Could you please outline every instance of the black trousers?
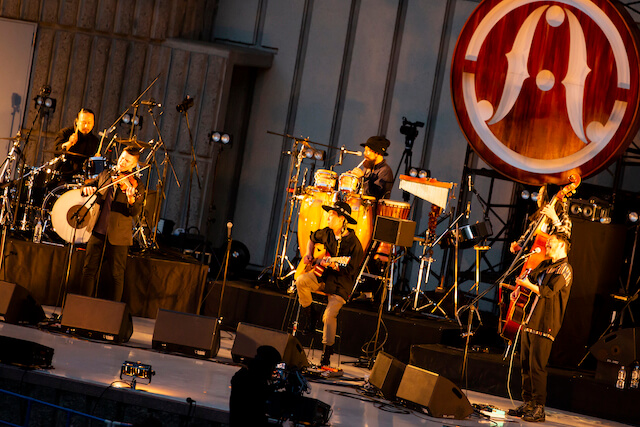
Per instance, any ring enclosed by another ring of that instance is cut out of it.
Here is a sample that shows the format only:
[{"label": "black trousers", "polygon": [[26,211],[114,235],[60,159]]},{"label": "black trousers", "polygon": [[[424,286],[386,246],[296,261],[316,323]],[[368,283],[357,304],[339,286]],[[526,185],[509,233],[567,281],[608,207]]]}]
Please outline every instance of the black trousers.
[{"label": "black trousers", "polygon": [[[129,246],[111,245],[106,237],[101,235],[92,234],[87,244],[82,277],[82,294],[92,297],[97,297],[114,301],[121,302],[123,292],[125,271]],[[100,270],[100,277],[106,278],[106,281],[100,283],[98,275]],[[104,258],[102,254],[104,247]]]},{"label": "black trousers", "polygon": [[521,351],[522,398],[524,402],[531,402],[538,405],[545,405],[547,392],[547,366],[553,342],[548,338],[528,332],[522,332]]}]

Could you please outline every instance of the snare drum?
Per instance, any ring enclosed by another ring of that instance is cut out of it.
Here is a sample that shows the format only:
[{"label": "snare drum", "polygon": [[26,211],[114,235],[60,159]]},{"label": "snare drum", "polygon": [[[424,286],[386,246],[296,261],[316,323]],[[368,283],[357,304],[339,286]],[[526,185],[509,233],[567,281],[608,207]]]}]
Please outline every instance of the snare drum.
[{"label": "snare drum", "polygon": [[380,199],[378,202],[377,211],[377,215],[391,217],[399,219],[407,219],[409,215],[410,209],[410,204],[405,202],[388,200],[386,199]]},{"label": "snare drum", "polygon": [[338,190],[350,193],[357,193],[359,188],[360,178],[356,175],[352,173],[347,172],[340,175],[338,185]]},{"label": "snare drum", "polygon": [[335,186],[337,177],[337,173],[333,171],[329,170],[322,169],[318,169],[314,175],[314,186],[319,189],[322,189],[327,191],[331,191],[335,189]]}]

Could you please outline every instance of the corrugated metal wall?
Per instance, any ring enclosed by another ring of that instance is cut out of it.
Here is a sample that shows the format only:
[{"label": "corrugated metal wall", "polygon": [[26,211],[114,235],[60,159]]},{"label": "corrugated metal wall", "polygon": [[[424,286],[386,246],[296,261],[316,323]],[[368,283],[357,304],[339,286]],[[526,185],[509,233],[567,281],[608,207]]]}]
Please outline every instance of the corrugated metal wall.
[{"label": "corrugated metal wall", "polygon": [[[211,39],[217,1],[141,0],[63,0],[21,1],[15,0],[1,2],[0,13],[2,17],[36,22],[38,27],[31,79],[29,99],[33,98],[45,84],[52,86],[51,97],[57,99],[57,109],[49,119],[44,134],[44,150],[52,150],[56,130],[72,125],[78,110],[83,107],[92,109],[96,114],[95,133],[108,128],[157,76],[157,82],[142,99],[152,98],[163,105],[162,110],[155,110],[160,132],[180,182],[180,189],[170,170],[167,179],[167,200],[161,216],[175,221],[177,226],[202,226],[206,221],[208,199],[206,195],[211,184],[216,150],[208,141],[209,131],[223,127],[217,122],[224,120],[225,100],[221,92],[229,85],[234,56],[226,49],[180,41],[175,38],[207,41]],[[185,224],[191,157],[191,148],[185,117],[176,111],[176,107],[188,95],[195,99],[195,106],[188,111],[201,187],[193,181],[189,224]],[[145,106],[138,111],[145,123],[137,135],[140,140],[158,140],[158,133]],[[36,119],[30,144],[27,148],[27,163],[34,166],[41,121]],[[22,125],[25,130],[30,128],[36,113],[31,101]],[[121,137],[128,136],[130,128],[118,126],[115,132]],[[156,171],[152,171],[151,189],[155,187]],[[161,163],[164,156],[160,152],[157,159]],[[45,153],[45,161],[53,155]]]}]

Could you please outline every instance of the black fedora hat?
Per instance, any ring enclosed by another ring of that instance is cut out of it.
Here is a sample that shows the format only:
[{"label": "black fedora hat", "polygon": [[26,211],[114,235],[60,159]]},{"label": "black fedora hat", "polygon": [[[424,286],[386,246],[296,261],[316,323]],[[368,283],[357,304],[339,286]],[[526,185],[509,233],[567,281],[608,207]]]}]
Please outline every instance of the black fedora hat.
[{"label": "black fedora hat", "polygon": [[364,147],[368,147],[375,152],[384,156],[388,156],[387,150],[390,145],[390,141],[382,136],[373,136],[368,139],[366,143],[360,145]]},{"label": "black fedora hat", "polygon": [[353,218],[351,216],[351,206],[346,203],[341,201],[337,201],[333,206],[326,205],[322,205],[323,210],[328,211],[332,210],[336,212],[340,215],[346,218],[347,222],[351,224],[355,224],[358,222]]}]

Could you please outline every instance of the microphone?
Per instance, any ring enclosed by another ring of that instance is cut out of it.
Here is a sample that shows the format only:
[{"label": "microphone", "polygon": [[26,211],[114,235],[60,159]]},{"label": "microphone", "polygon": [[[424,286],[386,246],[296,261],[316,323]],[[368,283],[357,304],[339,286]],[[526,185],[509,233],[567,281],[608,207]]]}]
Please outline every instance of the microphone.
[{"label": "microphone", "polygon": [[144,105],[152,107],[158,107],[158,108],[162,107],[162,104],[160,103],[156,103],[153,99],[146,101],[141,101],[141,104]]},{"label": "microphone", "polygon": [[471,175],[468,175],[468,183],[467,181],[468,187],[468,191],[471,192],[472,190],[472,179]]},{"label": "microphone", "polygon": [[231,230],[233,226],[233,223],[229,221],[226,226],[227,226],[227,235],[228,239],[231,239]]},{"label": "microphone", "polygon": [[347,154],[355,155],[358,156],[362,156],[362,151],[355,151],[349,150],[342,148],[341,151]]},{"label": "microphone", "polygon": [[107,130],[99,132],[98,135],[102,137],[111,134],[116,128],[116,126],[113,126]]},{"label": "microphone", "polygon": [[541,249],[540,247],[536,247],[533,251],[529,253],[522,256],[522,257],[520,258],[525,259],[535,254],[541,253]]},{"label": "microphone", "polygon": [[465,219],[468,219],[470,214],[471,201],[468,201],[467,204],[465,214]]},{"label": "microphone", "polygon": [[176,106],[176,110],[181,113],[185,112],[189,109],[194,105],[194,98],[191,98],[188,94],[185,99],[179,104]]}]

